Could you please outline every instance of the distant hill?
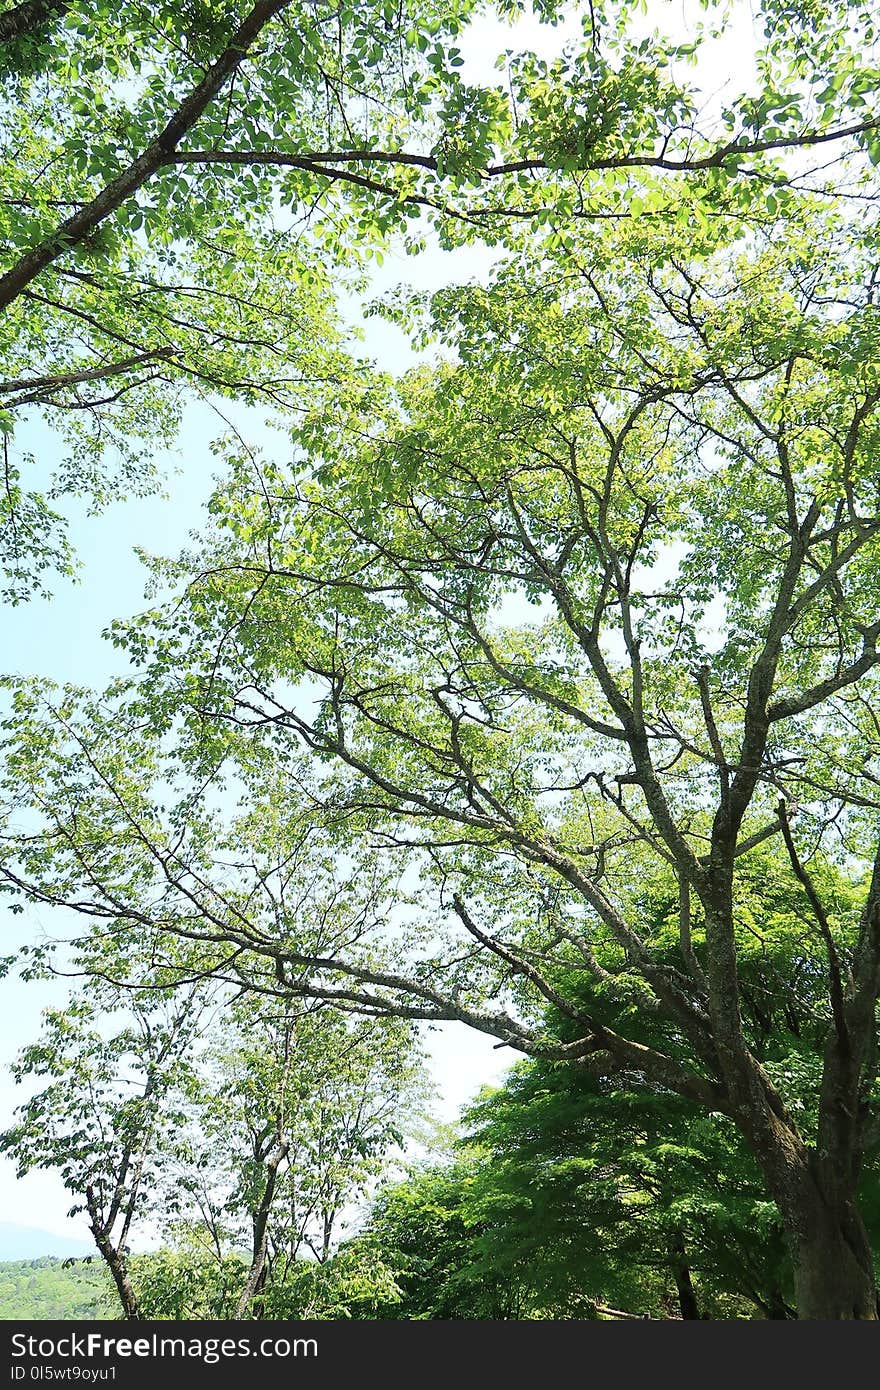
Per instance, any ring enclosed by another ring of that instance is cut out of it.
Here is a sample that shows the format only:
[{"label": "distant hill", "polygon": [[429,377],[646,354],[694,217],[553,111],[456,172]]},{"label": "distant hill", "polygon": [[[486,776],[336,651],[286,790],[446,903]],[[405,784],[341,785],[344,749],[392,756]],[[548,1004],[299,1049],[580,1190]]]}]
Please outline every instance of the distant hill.
[{"label": "distant hill", "polygon": [[86,1256],[94,1253],[94,1247],[86,1237],[80,1239],[53,1234],[31,1227],[19,1226],[9,1222],[0,1222],[0,1262],[38,1259],[46,1256],[69,1257]]},{"label": "distant hill", "polygon": [[111,1316],[112,1302],[107,1299],[108,1277],[99,1259],[89,1263],[79,1260],[73,1262],[45,1256],[35,1259],[0,1262],[0,1320],[53,1320],[106,1319]]}]

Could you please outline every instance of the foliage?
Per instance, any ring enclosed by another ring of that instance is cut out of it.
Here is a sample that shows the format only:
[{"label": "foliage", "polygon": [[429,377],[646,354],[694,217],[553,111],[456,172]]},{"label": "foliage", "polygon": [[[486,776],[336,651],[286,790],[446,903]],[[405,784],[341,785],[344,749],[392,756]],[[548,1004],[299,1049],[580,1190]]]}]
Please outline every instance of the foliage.
[{"label": "foliage", "polygon": [[[349,1020],[323,1008],[292,1009],[279,1001],[232,997],[199,978],[176,991],[161,982],[170,966],[192,973],[199,955],[179,951],[162,963],[155,949],[139,957],[144,941],[136,938],[110,946],[111,955],[142,975],[138,991],[122,991],[97,976],[98,960],[108,964],[106,941],[93,942],[95,953],[77,962],[91,973],[91,983],[64,1008],[46,1012],[42,1038],[22,1051],[15,1078],[50,1077],[50,1084],[19,1106],[19,1120],[0,1139],[22,1174],[38,1166],[56,1171],[76,1201],[71,1214],[85,1208],[98,1249],[113,1275],[127,1317],[242,1317],[274,1281],[298,1280],[304,1301],[322,1308],[336,1285],[298,1271],[297,1260],[305,1252],[320,1263],[329,1259],[350,1209],[385,1165],[421,1105],[420,1057],[410,1025],[394,1020]],[[130,1242],[148,1218],[175,1236],[175,1249],[128,1259]],[[352,1270],[339,1285],[354,1288],[357,1274]]]},{"label": "foliage", "polygon": [[[376,1256],[353,1243],[319,1262],[307,1255],[287,1263],[280,1278],[273,1272],[260,1292],[260,1318],[276,1320],[336,1320],[372,1317],[376,1304],[391,1306],[399,1296],[391,1271]],[[193,1234],[179,1238],[177,1245],[131,1258],[131,1272],[143,1318],[167,1320],[224,1320],[236,1318],[240,1292],[248,1271],[248,1261],[240,1254],[230,1253],[219,1260]]]},{"label": "foliage", "polygon": [[[156,606],[112,633],[135,669],[105,697],[11,680],[1,870],[9,893],[75,910],[94,924],[78,949],[90,972],[130,984],[133,938],[153,941],[165,980],[211,977],[274,999],[318,1002],[374,1019],[464,1022],[531,1057],[614,1078],[644,1106],[700,1107],[740,1182],[732,1132],[746,1145],[785,1229],[801,1316],[877,1317],[876,1280],[860,1188],[876,1142],[880,942],[878,576],[875,20],[860,7],[763,5],[754,89],[706,120],[680,71],[688,49],[640,36],[631,4],[601,6],[559,61],[510,55],[506,90],[463,81],[450,39],[467,17],[342,10],[332,41],[314,16],[268,0],[243,18],[217,13],[200,60],[172,17],[170,84],[146,67],[122,93],[121,153],[110,182],[86,161],[84,206],[62,226],[28,224],[1,285],[19,347],[47,320],[33,285],[61,282],[72,296],[96,293],[91,274],[71,266],[95,233],[103,265],[140,253],[139,228],[118,231],[143,189],[162,194],[146,255],[225,245],[219,228],[259,245],[269,217],[327,185],[309,235],[331,260],[353,241],[356,256],[426,210],[448,247],[477,236],[498,250],[487,281],[394,300],[384,309],[435,354],[401,377],[336,368],[296,405],[290,458],[265,462],[246,447],[231,451],[202,535],[179,561],[150,561]],[[70,48],[73,7],[50,8],[65,43],[19,57],[22,83]],[[78,137],[61,101],[43,117],[52,152]],[[402,42],[359,50],[358,34],[387,24]],[[308,351],[338,351],[308,308]],[[698,1157],[684,1152],[685,1188],[706,1192]],[[304,54],[302,83],[284,59],[295,33]],[[191,218],[206,168],[225,168]],[[179,939],[195,956],[176,965],[164,946]],[[670,1234],[661,1193],[655,1237]],[[663,1175],[655,1152],[638,1182]]]},{"label": "foliage", "polygon": [[[694,6],[687,43],[645,29],[631,0],[586,6],[579,36],[556,58],[527,51],[502,54],[498,74],[464,75],[462,52],[475,1],[363,0],[342,8],[297,0],[100,4],[60,0],[5,10],[0,36],[6,82],[0,109],[0,398],[6,484],[0,505],[0,550],[11,600],[20,602],[72,561],[62,498],[72,492],[99,506],[115,493],[152,489],[156,446],[173,439],[185,399],[226,397],[296,410],[311,393],[332,414],[332,393],[358,395],[357,380],[341,356],[329,304],[340,267],[360,267],[394,238],[418,250],[430,225],[447,247],[471,240],[558,249],[576,226],[609,217],[642,219],[705,232],[723,214],[743,226],[772,222],[805,197],[863,197],[878,145],[876,24],[859,4],[789,6],[766,0],[755,15],[756,78],[718,107],[684,74],[735,20],[720,3]],[[36,415],[48,418],[67,451],[57,470],[38,469],[25,424]],[[568,11],[542,2],[536,17],[551,27]],[[520,4],[505,0],[497,10],[505,20],[521,14]]]},{"label": "foliage", "polygon": [[304,1258],[287,1265],[283,1277],[267,1287],[264,1303],[264,1316],[281,1319],[297,1319],[342,1320],[372,1318],[375,1306],[392,1304],[399,1295],[390,1265],[354,1244],[341,1248],[324,1262]]},{"label": "foliage", "polygon": [[19,1119],[0,1139],[3,1151],[15,1157],[21,1176],[36,1167],[55,1170],[77,1202],[72,1211],[87,1210],[92,1223],[108,1232],[119,1223],[121,1246],[155,1179],[153,1153],[161,1126],[175,1123],[169,1105],[189,1064],[188,1053],[197,1014],[192,997],[180,996],[164,1008],[161,999],[132,1008],[130,1019],[114,1032],[108,1030],[95,1000],[79,997],[65,1009],[46,1010],[42,1038],[22,1051],[13,1071],[17,1082],[31,1076],[50,1078],[50,1084],[22,1104]]},{"label": "foliage", "polygon": [[[244,1317],[253,1299],[263,1312],[272,1298],[291,1297],[294,1283],[306,1301],[330,1296],[310,1262],[329,1261],[352,1209],[387,1163],[417,1114],[421,1098],[420,1056],[411,1027],[396,1020],[349,1020],[326,1009],[291,1009],[278,1002],[246,998],[229,1004],[190,1093],[186,1120],[164,1156],[164,1224],[172,1235],[184,1224],[190,1246],[202,1257],[208,1250],[219,1266],[204,1297],[225,1308],[228,1269],[233,1280],[242,1249],[250,1249],[250,1267],[239,1279],[233,1311],[214,1315]],[[195,1264],[192,1278],[203,1278],[204,1259]],[[155,1270],[156,1278],[166,1278],[163,1265]]]},{"label": "foliage", "polygon": [[705,1117],[682,1100],[627,1089],[624,1083],[586,1076],[565,1064],[522,1063],[507,1085],[471,1111],[465,1120],[477,1145],[477,1160],[462,1206],[481,1235],[471,1246],[475,1269],[527,1280],[532,1304],[555,1317],[582,1317],[584,1305],[611,1306],[643,1316],[683,1316],[676,1278],[686,1273],[699,1317],[792,1316],[791,1279],[778,1212],[768,1199],[753,1161],[724,1117]]},{"label": "foliage", "polygon": [[247,1264],[243,1256],[232,1253],[217,1259],[195,1240],[181,1239],[176,1246],[133,1256],[130,1261],[131,1280],[136,1290],[141,1318],[161,1320],[219,1320],[232,1318],[247,1271]]},{"label": "foliage", "polygon": [[473,1166],[464,1161],[454,1165],[424,1166],[408,1179],[381,1189],[364,1231],[353,1244],[387,1263],[393,1271],[398,1293],[392,1301],[377,1299],[368,1317],[386,1320],[494,1320],[533,1316],[530,1280],[520,1272],[506,1268],[500,1272],[478,1258],[479,1243],[486,1230],[485,1222],[475,1219],[468,1207],[468,1190],[475,1178]]},{"label": "foliage", "polygon": [[[702,1114],[692,1101],[643,1084],[638,1077],[539,1059],[519,1062],[499,1089],[488,1091],[462,1114],[454,1163],[429,1160],[406,1181],[382,1188],[361,1239],[393,1264],[402,1300],[378,1315],[400,1318],[580,1318],[627,1313],[632,1316],[681,1317],[680,1279],[685,1271],[693,1315],[705,1318],[792,1317],[794,1296],[790,1260],[778,1211],[769,1200],[755,1161],[726,1116]],[[780,899],[775,922],[767,912],[768,886],[781,866],[765,848],[747,898],[764,906],[767,931],[760,951],[744,961],[744,993],[792,1109],[812,1103],[807,1031],[813,1026],[813,1002],[804,991],[821,987],[821,962],[805,953],[801,916],[790,900]],[[875,1249],[880,1249],[880,1225],[876,1218],[880,1176],[873,1156],[862,1174],[861,1200]],[[620,1004],[593,996],[589,1005],[619,1026]],[[547,1024],[562,1039],[572,1036],[571,1021],[551,1011]],[[668,909],[660,893],[645,894],[645,908],[662,917]],[[647,1021],[641,1038],[657,1046],[664,1041],[655,1021]],[[577,991],[586,1006],[586,984],[582,981]]]},{"label": "foliage", "polygon": [[50,1257],[0,1263],[0,1320],[98,1320],[109,1317],[110,1294],[106,1277],[99,1266],[87,1260],[63,1260]]},{"label": "foliage", "polygon": [[69,1215],[85,1211],[96,1246],[112,1275],[126,1317],[138,1316],[126,1266],[129,1239],[154,1199],[164,1138],[179,1124],[179,1099],[191,1077],[193,1045],[206,1002],[197,986],[168,998],[151,978],[151,962],[137,962],[129,956],[129,966],[141,976],[131,994],[122,997],[97,976],[63,1009],[45,1010],[41,1039],[23,1049],[12,1070],[17,1083],[32,1077],[48,1079],[48,1084],[18,1107],[18,1120],[0,1136],[0,1150],[14,1159],[20,1177],[35,1168],[56,1171],[74,1202]]}]

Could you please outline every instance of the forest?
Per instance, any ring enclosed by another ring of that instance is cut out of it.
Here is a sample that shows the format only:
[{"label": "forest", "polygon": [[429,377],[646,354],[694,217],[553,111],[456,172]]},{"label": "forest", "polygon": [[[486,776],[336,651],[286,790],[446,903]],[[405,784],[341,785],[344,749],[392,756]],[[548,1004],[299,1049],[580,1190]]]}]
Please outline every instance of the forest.
[{"label": "forest", "polygon": [[64,1260],[47,1256],[32,1260],[8,1261],[0,1263],[0,1320],[47,1320],[102,1319],[108,1317],[102,1306],[107,1291],[101,1270],[83,1260]]},{"label": "forest", "polygon": [[[864,0],[256,0],[24,0],[0,11],[0,587],[6,609],[39,630],[128,506],[151,498],[189,538],[137,535],[142,598],[104,629],[113,678],[55,679],[9,648],[0,663],[0,951],[17,995],[50,1001],[11,1065],[18,1099],[0,1140],[19,1177],[51,1173],[95,1241],[92,1262],[0,1276],[0,1315],[221,1320],[877,1320],[880,1243],[880,185],[880,12]],[[443,1123],[425,1057],[440,1028],[493,1047],[510,1067]],[[207,489],[190,516],[180,486]]]}]

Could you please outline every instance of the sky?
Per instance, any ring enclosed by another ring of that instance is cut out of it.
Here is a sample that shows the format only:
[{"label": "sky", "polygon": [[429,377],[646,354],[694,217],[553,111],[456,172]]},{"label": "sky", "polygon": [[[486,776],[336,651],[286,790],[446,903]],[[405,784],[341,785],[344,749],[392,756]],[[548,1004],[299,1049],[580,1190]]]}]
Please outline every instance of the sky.
[{"label": "sky", "polygon": [[[74,514],[72,531],[81,563],[77,583],[58,581],[52,600],[37,600],[0,613],[0,664],[5,671],[98,686],[123,670],[123,656],[100,635],[113,619],[133,614],[143,607],[144,572],[133,551],[138,544],[157,554],[174,554],[200,522],[200,509],[210,493],[214,461],[205,444],[224,431],[223,422],[204,404],[187,411],[176,454],[167,457],[167,495],[116,502],[99,516],[88,516],[84,507]],[[450,1121],[482,1085],[497,1082],[514,1056],[458,1024],[433,1031],[428,1040],[439,1118]],[[12,1164],[0,1158],[0,1226],[36,1227],[47,1233],[46,1252],[68,1253],[53,1237],[88,1236],[82,1216],[73,1222],[66,1215],[72,1200],[54,1174],[36,1172],[17,1180]],[[62,1002],[68,988],[62,983],[24,985],[13,976],[0,983],[0,1130],[8,1124],[24,1092],[14,1086],[7,1067],[20,1047],[37,1036],[41,1009]],[[418,260],[391,253],[374,275],[370,294],[379,294],[403,280],[422,290],[485,276],[493,259],[485,249],[464,249],[448,255],[431,246]],[[574,17],[555,29],[540,29],[529,20],[512,30],[490,19],[479,20],[461,47],[466,59],[465,76],[487,76],[496,53],[507,47],[533,47],[548,54],[580,29],[580,21]],[[749,6],[743,3],[736,34],[714,56],[705,88],[715,94],[733,77],[739,87],[750,64]],[[385,369],[403,370],[414,358],[401,331],[381,319],[367,318],[364,349]],[[31,910],[4,923],[4,954],[13,931],[25,937],[64,930],[48,910]],[[282,435],[267,429],[252,412],[235,414],[225,402],[223,408],[249,438],[270,452],[282,446]],[[646,28],[657,22],[683,36],[683,4],[650,0]],[[28,442],[43,458],[57,446],[48,430],[36,430]],[[359,306],[351,300],[346,309],[353,322],[359,318]]]}]

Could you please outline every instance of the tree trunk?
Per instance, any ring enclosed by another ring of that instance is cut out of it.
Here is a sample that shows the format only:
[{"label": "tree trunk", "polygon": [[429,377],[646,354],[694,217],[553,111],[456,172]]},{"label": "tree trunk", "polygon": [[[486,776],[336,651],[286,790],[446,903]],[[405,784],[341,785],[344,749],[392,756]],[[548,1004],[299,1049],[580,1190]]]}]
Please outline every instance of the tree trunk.
[{"label": "tree trunk", "polygon": [[[239,1321],[247,1317],[252,1298],[265,1288],[265,1268],[268,1250],[269,1220],[277,1186],[279,1168],[288,1152],[288,1144],[282,1142],[273,1156],[265,1161],[266,1179],[262,1196],[258,1207],[252,1218],[253,1227],[252,1258],[249,1272],[235,1309],[234,1318]],[[257,1311],[251,1309],[251,1316]]]},{"label": "tree trunk", "polygon": [[877,1286],[871,1247],[858,1205],[858,1167],[851,1155],[838,1149],[833,1158],[799,1144],[751,1144],[782,1219],[793,1270],[798,1320],[880,1320]]},{"label": "tree trunk", "polygon": [[93,1223],[91,1228],[98,1248],[111,1273],[122,1305],[124,1317],[128,1320],[141,1320],[137,1297],[130,1282],[124,1255],[113,1243],[105,1231],[97,1223]]},{"label": "tree trunk", "polygon": [[810,1320],[878,1320],[878,1295],[870,1248],[861,1218],[853,1202],[833,1210],[817,1193],[808,1210],[805,1202],[787,1223],[794,1267],[798,1318]]},{"label": "tree trunk", "polygon": [[683,1320],[700,1320],[701,1316],[690,1272],[684,1239],[681,1231],[676,1231],[670,1241],[670,1263],[677,1290],[680,1314]]},{"label": "tree trunk", "polygon": [[252,1300],[265,1286],[265,1267],[268,1245],[268,1225],[266,1219],[255,1222],[255,1233],[251,1265],[244,1285],[239,1296],[233,1316],[235,1320],[241,1320],[248,1316],[257,1316],[257,1310],[251,1307]]},{"label": "tree trunk", "polygon": [[764,1308],[767,1320],[790,1320],[793,1314],[778,1290],[773,1290]]}]

